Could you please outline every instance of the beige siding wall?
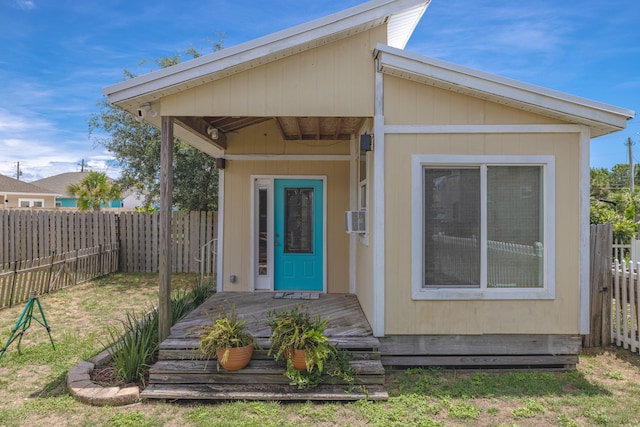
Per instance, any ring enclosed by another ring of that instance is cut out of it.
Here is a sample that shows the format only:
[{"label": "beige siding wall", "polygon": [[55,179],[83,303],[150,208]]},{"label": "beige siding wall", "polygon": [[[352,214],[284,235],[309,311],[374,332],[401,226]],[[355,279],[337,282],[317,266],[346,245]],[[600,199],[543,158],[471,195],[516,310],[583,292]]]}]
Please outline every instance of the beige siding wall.
[{"label": "beige siding wall", "polygon": [[[386,249],[385,294],[385,334],[507,334],[511,333],[544,334],[577,334],[579,315],[579,244],[580,240],[579,217],[579,134],[487,134],[459,135],[387,135],[385,148],[386,188],[394,190],[386,192],[385,208],[387,221],[385,232]],[[411,294],[411,241],[413,233],[419,231],[411,229],[411,158],[412,154],[519,155],[554,155],[556,160],[556,300],[454,301],[413,301]],[[385,124],[480,124],[557,123],[552,120],[441,90],[394,79],[385,79]]]},{"label": "beige siding wall", "polygon": [[161,114],[180,116],[192,115],[199,116],[211,115],[250,116],[373,116],[373,87],[374,73],[372,52],[376,44],[386,40],[385,25],[366,32],[294,55],[193,89],[162,98]]},{"label": "beige siding wall", "polygon": [[51,196],[29,195],[11,195],[13,194],[6,195],[2,194],[4,204],[0,203],[0,207],[11,208],[15,208],[20,207],[19,202],[20,199],[25,199],[43,201],[44,203],[43,208],[50,209],[55,208],[55,197]]},{"label": "beige siding wall", "polygon": [[372,207],[371,201],[375,192],[373,179],[370,178],[373,170],[372,164],[373,156],[370,156],[368,187],[367,199],[370,201],[369,206],[369,214],[368,237],[366,245],[359,237],[356,246],[356,292],[362,309],[371,324],[374,317],[373,300],[373,243],[375,239],[375,235],[372,224],[373,218],[371,211]]},{"label": "beige siding wall", "polygon": [[449,91],[397,78],[386,76],[384,80],[385,124],[404,125],[428,124],[449,125],[460,124],[464,125],[493,124],[552,124],[563,123],[557,120],[514,109],[498,104]]}]

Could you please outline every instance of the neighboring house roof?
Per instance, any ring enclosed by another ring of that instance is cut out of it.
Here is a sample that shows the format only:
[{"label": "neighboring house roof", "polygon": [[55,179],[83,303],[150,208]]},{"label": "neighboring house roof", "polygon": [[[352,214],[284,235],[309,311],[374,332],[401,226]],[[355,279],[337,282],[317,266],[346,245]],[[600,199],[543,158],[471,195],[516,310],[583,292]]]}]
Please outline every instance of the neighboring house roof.
[{"label": "neighboring house roof", "polygon": [[75,196],[70,195],[68,192],[69,185],[80,183],[90,172],[67,172],[38,180],[33,182],[34,184],[48,189],[65,196],[75,198]]},{"label": "neighboring house roof", "polygon": [[626,121],[634,117],[633,111],[594,101],[534,85],[499,76],[380,44],[375,52],[379,60],[379,70],[383,73],[457,92],[568,122],[587,125],[592,129],[591,136],[595,137],[618,131],[626,127]]},{"label": "neighboring house roof", "polygon": [[111,103],[118,104],[129,99],[144,95],[144,102],[150,102],[184,89],[213,81],[264,64],[336,41],[387,23],[387,39],[390,46],[403,49],[429,4],[431,0],[373,0],[337,13],[206,55],[107,87],[103,91]]},{"label": "neighboring house roof", "polygon": [[56,196],[57,192],[42,188],[36,185],[18,180],[4,175],[0,175],[0,194],[9,194],[18,195],[22,194],[34,196]]}]

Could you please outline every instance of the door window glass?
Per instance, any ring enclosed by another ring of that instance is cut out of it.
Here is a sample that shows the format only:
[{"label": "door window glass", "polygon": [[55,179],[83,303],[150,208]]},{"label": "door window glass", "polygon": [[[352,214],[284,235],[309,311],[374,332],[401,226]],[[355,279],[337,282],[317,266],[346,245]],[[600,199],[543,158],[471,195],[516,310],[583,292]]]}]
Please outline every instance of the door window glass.
[{"label": "door window glass", "polygon": [[285,188],[285,218],[284,253],[313,253],[313,188]]}]

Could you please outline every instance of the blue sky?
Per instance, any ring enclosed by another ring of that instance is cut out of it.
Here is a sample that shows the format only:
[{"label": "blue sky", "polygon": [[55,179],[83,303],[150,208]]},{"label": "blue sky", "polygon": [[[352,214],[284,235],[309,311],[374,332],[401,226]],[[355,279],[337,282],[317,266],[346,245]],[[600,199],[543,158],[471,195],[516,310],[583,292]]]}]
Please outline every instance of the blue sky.
[{"label": "blue sky", "polygon": [[[16,163],[20,162],[23,180],[30,181],[59,173],[78,170],[83,158],[91,168],[117,176],[118,170],[109,153],[89,139],[87,123],[89,115],[97,112],[102,88],[122,80],[124,68],[140,75],[151,71],[153,58],[172,55],[192,47],[205,54],[211,51],[210,40],[218,40],[224,33],[224,46],[228,47],[360,4],[362,0],[283,0],[264,2],[241,0],[156,0],[152,2],[111,0],[0,0],[0,164],[0,173],[15,177]],[[407,46],[408,50],[496,74],[640,112],[640,3],[636,0],[533,0],[526,2],[507,0],[433,0]],[[625,143],[629,136],[636,144],[634,158],[640,163],[640,120],[635,117],[624,131],[592,141],[591,166],[608,167],[628,161]]]}]

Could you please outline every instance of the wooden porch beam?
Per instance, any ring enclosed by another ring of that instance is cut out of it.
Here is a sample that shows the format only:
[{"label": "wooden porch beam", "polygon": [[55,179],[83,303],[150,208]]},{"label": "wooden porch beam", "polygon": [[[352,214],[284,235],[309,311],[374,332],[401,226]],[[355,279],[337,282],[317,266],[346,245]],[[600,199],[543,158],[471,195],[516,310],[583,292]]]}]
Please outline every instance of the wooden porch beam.
[{"label": "wooden porch beam", "polygon": [[172,315],[171,310],[171,253],[170,238],[172,207],[173,175],[172,169],[174,136],[173,117],[163,116],[161,120],[160,189],[160,228],[159,251],[159,303],[158,307],[159,335],[160,342],[164,341],[170,333]]},{"label": "wooden porch beam", "polygon": [[183,117],[174,117],[175,122],[179,124],[182,127],[200,136],[209,142],[224,151],[227,147],[225,134],[218,130],[218,138],[215,140],[211,139],[206,129],[210,126],[204,119],[197,117],[189,117],[185,116]]}]

